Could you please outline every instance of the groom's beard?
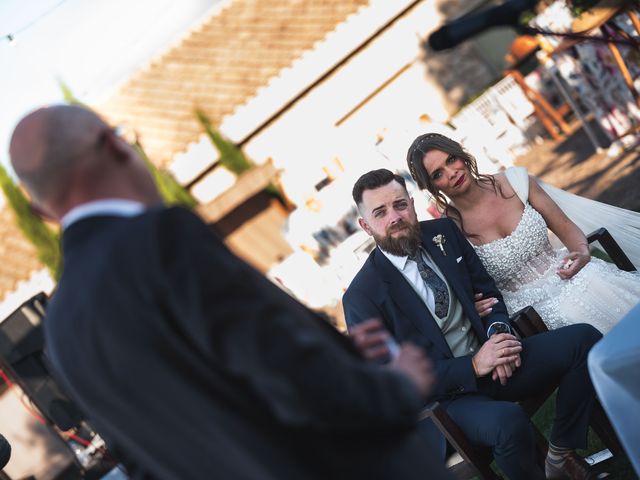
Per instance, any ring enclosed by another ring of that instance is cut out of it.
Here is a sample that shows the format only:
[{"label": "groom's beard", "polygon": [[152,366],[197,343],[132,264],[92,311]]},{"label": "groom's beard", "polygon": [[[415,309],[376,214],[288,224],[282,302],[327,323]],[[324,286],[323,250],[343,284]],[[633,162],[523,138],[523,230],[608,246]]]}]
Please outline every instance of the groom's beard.
[{"label": "groom's beard", "polygon": [[[421,234],[419,224],[412,225],[403,221],[399,221],[388,229],[385,236],[379,236],[373,233],[373,237],[379,247],[387,252],[397,256],[411,256],[416,252],[421,242]],[[395,238],[390,235],[394,232],[400,230],[405,227],[408,229],[404,231],[404,235]]]}]

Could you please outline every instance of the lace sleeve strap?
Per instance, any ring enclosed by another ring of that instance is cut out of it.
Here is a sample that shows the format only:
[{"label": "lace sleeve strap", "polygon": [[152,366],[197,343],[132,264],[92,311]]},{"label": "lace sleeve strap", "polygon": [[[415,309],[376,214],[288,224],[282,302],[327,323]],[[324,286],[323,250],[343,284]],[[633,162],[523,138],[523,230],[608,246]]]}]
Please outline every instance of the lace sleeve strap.
[{"label": "lace sleeve strap", "polygon": [[528,202],[529,186],[529,176],[525,167],[510,167],[505,170],[506,177],[519,199],[525,204]]}]

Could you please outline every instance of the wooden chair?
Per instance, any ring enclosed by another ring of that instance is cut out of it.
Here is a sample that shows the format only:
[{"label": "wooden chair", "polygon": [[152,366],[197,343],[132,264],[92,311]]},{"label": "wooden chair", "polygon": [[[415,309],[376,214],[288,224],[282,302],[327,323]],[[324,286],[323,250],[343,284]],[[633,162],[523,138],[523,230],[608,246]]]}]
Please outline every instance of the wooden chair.
[{"label": "wooden chair", "polygon": [[[463,461],[451,467],[450,471],[456,478],[463,479],[469,478],[475,475],[482,479],[492,480],[500,478],[492,469],[490,465],[493,460],[490,448],[474,446],[437,401],[427,407],[421,412],[420,419],[430,418],[436,426],[444,435],[450,447],[458,453]],[[588,243],[598,242],[609,257],[621,270],[630,271],[636,271],[635,267],[608,231],[603,227],[587,235]],[[616,435],[600,404],[597,401],[590,425],[608,449],[615,455],[623,451],[621,444]],[[523,338],[547,331],[549,330],[533,307],[528,306],[511,317],[511,322],[518,335]],[[556,388],[550,388],[545,391],[541,391],[537,396],[518,402],[524,410],[531,418]],[[542,464],[546,455],[548,446],[547,441],[535,426],[534,431],[538,456]]]}]

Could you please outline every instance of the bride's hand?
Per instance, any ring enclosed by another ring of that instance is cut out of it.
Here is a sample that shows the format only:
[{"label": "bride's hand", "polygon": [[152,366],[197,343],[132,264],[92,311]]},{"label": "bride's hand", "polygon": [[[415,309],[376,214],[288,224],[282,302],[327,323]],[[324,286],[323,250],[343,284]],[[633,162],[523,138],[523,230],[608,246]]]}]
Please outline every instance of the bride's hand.
[{"label": "bride's hand", "polygon": [[571,278],[581,270],[590,260],[590,253],[574,252],[569,253],[563,260],[562,266],[559,268],[557,272],[560,277],[565,280]]},{"label": "bride's hand", "polygon": [[474,295],[474,305],[477,312],[481,318],[486,316],[490,314],[492,310],[492,306],[499,302],[495,297],[483,298],[483,293],[478,293]]}]

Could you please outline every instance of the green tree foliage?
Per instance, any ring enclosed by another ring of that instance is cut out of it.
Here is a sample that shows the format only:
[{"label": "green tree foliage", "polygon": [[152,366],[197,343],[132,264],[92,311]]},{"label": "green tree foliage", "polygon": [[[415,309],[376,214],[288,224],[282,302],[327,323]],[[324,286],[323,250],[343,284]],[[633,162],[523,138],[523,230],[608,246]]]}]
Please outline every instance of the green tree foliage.
[{"label": "green tree foliage", "polygon": [[[254,166],[246,157],[240,148],[232,142],[221,135],[212,125],[207,115],[201,109],[196,109],[196,115],[205,132],[220,154],[219,163],[232,172],[238,175],[254,167]],[[264,189],[269,193],[279,199],[284,203],[281,193],[275,185],[270,184]]]},{"label": "green tree foliage", "polygon": [[59,233],[55,231],[45,224],[43,220],[32,212],[29,202],[21,189],[15,184],[5,168],[0,164],[0,183],[5,196],[9,204],[15,212],[19,228],[35,247],[37,252],[38,258],[49,270],[53,278],[58,279],[61,272],[61,254],[59,237]]},{"label": "green tree foliage", "polygon": [[234,143],[223,137],[212,125],[206,114],[201,110],[197,108],[196,114],[199,121],[204,128],[206,133],[220,154],[219,162],[223,166],[237,175],[251,169],[253,166],[245,156],[241,149],[237,147]]},{"label": "green tree foliage", "polygon": [[63,95],[64,101],[70,104],[74,105],[86,107],[86,105],[79,100],[73,93],[69,86],[60,79],[58,79],[58,84],[61,91]]}]

